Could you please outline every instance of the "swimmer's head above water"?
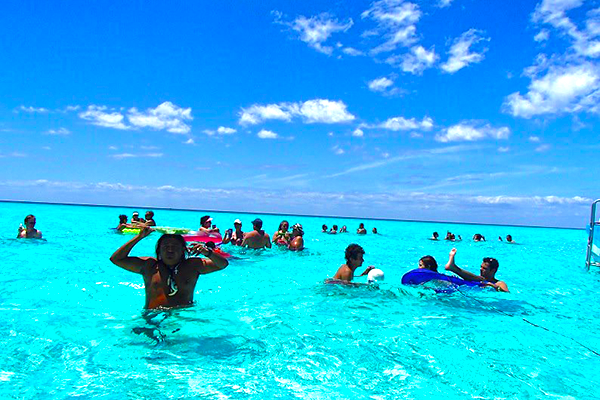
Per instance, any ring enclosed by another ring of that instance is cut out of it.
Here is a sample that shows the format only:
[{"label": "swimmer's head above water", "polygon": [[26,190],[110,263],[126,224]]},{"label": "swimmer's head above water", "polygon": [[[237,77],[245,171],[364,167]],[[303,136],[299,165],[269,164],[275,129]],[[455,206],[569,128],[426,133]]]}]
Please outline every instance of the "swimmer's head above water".
[{"label": "swimmer's head above water", "polygon": [[156,243],[156,252],[157,260],[162,262],[167,265],[176,265],[185,260],[188,253],[185,240],[181,235],[175,234],[163,234]]},{"label": "swimmer's head above water", "polygon": [[436,261],[434,257],[433,257],[429,255],[422,257],[419,261],[419,268],[426,269],[436,272],[437,272],[438,266]]}]

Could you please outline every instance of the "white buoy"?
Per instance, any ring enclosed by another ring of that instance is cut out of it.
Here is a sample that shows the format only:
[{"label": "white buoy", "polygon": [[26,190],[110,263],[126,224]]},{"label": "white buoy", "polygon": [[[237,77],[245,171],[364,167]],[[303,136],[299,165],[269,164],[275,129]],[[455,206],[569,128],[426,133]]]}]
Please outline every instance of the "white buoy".
[{"label": "white buoy", "polygon": [[368,277],[367,279],[369,283],[380,282],[384,281],[385,277],[383,271],[379,269],[373,269],[368,273]]}]

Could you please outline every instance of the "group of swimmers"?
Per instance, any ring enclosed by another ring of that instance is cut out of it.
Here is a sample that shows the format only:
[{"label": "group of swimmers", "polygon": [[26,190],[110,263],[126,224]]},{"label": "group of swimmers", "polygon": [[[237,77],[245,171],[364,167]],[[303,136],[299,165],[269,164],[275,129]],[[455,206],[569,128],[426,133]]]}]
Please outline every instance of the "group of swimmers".
[{"label": "group of swimmers", "polygon": [[138,210],[132,213],[131,221],[129,223],[128,218],[125,214],[119,215],[119,224],[116,229],[119,231],[123,231],[123,229],[130,228],[141,228],[145,226],[156,226],[156,222],[154,220],[154,211],[146,211],[144,218],[140,218]]},{"label": "group of swimmers", "polygon": [[[322,227],[322,233],[334,234],[341,233],[347,233],[347,229],[346,225],[342,226],[338,232],[338,225],[333,225],[331,229],[329,229],[327,225],[323,224]],[[364,223],[360,223],[358,228],[357,229],[356,233],[359,234],[367,234],[367,231],[364,225]],[[372,229],[372,233],[374,234],[378,234],[377,228],[373,227]]]},{"label": "group of swimmers", "polygon": [[[446,236],[444,240],[449,241],[462,241],[462,237],[460,235],[456,235],[449,231],[448,230]],[[486,241],[485,237],[477,232],[473,237],[472,240],[476,242]],[[439,236],[438,232],[433,232],[432,236],[428,239],[435,241],[439,240]],[[515,243],[511,235],[506,235],[506,242],[514,244]],[[499,241],[503,241],[502,236],[498,236]]]}]

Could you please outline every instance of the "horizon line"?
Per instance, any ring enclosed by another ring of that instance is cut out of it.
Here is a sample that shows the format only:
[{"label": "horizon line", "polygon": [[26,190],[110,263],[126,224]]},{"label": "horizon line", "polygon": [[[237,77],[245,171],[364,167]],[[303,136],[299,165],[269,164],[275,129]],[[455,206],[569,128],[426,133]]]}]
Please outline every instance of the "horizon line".
[{"label": "horizon line", "polygon": [[290,213],[258,212],[223,210],[197,209],[187,208],[161,207],[136,206],[132,205],[92,204],[94,203],[74,203],[56,202],[23,200],[14,200],[0,199],[0,203],[13,203],[36,204],[54,205],[77,206],[95,207],[144,209],[182,211],[216,213],[261,214],[273,216],[290,216],[301,217],[324,218],[331,218],[352,219],[359,220],[363,219],[367,220],[401,222],[441,223],[447,224],[464,225],[489,226],[499,226],[525,228],[541,228],[556,229],[579,230],[584,230],[587,228],[564,227],[533,225],[503,224],[498,224],[475,222],[445,221],[425,220],[390,218],[373,218],[333,215],[331,216],[323,215]]}]

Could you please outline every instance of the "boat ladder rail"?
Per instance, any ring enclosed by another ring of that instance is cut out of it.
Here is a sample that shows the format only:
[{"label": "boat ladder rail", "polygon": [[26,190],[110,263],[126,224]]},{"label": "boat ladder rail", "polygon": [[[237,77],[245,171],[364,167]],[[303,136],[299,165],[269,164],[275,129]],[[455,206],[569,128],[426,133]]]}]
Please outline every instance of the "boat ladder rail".
[{"label": "boat ladder rail", "polygon": [[587,251],[586,258],[586,266],[588,269],[592,266],[600,267],[600,262],[596,260],[600,260],[600,253],[594,250],[595,246],[597,251],[598,249],[594,244],[594,239],[595,227],[600,227],[600,221],[596,218],[596,214],[597,206],[600,202],[599,198],[592,203],[591,209],[591,213],[589,227],[589,231]]}]

